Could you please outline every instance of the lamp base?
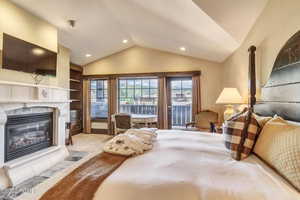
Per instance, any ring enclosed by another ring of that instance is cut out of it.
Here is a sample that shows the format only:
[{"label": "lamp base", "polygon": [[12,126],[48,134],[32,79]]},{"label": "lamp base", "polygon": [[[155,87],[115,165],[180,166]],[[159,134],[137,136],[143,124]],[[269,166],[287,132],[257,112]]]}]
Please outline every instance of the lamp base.
[{"label": "lamp base", "polygon": [[225,121],[229,119],[234,113],[235,115],[235,111],[233,105],[227,105],[225,106],[226,108],[224,112],[224,119]]}]

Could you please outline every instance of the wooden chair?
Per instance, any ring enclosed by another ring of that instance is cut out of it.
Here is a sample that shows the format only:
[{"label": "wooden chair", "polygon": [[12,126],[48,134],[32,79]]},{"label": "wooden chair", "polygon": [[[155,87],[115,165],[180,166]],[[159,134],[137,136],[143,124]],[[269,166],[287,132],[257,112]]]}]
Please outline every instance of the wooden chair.
[{"label": "wooden chair", "polygon": [[[195,115],[195,120],[192,122],[186,124],[186,129],[189,130],[199,131],[214,132],[215,130],[215,129],[214,125],[218,123],[219,120],[217,119],[219,118],[218,113],[208,110],[204,110]],[[189,128],[190,127],[192,128]]]},{"label": "wooden chair", "polygon": [[114,121],[113,119],[114,123],[114,132],[115,136],[117,134],[124,133],[124,132],[132,127],[131,116],[130,114],[124,113],[118,113],[113,115]]}]

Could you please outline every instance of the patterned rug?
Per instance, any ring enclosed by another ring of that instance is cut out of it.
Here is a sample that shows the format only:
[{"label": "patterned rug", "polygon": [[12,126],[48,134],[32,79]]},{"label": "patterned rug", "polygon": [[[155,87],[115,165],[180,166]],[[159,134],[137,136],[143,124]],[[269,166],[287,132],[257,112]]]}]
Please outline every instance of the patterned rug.
[{"label": "patterned rug", "polygon": [[3,189],[5,190],[0,190],[0,200],[13,200],[17,197],[26,192],[30,193],[34,187],[43,182],[57,173],[67,168],[72,165],[76,162],[80,160],[88,154],[88,152],[78,151],[70,151],[70,155],[63,161],[56,164],[56,165],[37,176],[35,176],[11,188]]}]

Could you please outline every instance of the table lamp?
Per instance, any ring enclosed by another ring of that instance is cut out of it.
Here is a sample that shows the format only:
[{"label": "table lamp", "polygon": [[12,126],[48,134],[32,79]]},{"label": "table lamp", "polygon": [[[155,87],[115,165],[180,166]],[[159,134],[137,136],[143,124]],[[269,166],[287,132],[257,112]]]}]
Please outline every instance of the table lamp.
[{"label": "table lamp", "polygon": [[242,98],[237,89],[238,88],[224,88],[220,95],[219,96],[216,102],[218,104],[225,104],[226,110],[225,108],[224,115],[224,120],[228,120],[234,113],[235,115],[235,111],[233,105],[234,104],[242,104],[243,102]]}]

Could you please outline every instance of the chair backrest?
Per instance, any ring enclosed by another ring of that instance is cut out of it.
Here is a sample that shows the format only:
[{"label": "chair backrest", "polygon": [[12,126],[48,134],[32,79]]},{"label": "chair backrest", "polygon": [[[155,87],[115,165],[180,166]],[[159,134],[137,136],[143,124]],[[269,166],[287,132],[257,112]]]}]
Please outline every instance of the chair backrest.
[{"label": "chair backrest", "polygon": [[126,113],[119,113],[114,115],[115,123],[115,127],[118,129],[130,129],[131,127],[131,115]]},{"label": "chair backrest", "polygon": [[195,125],[197,128],[210,129],[211,126],[210,125],[211,122],[216,123],[218,122],[218,113],[208,110],[204,110],[195,115]]}]

